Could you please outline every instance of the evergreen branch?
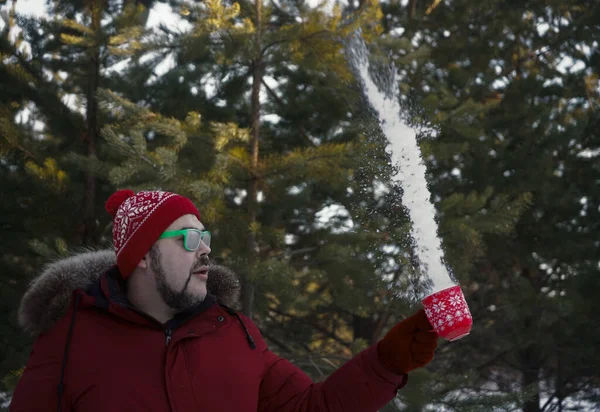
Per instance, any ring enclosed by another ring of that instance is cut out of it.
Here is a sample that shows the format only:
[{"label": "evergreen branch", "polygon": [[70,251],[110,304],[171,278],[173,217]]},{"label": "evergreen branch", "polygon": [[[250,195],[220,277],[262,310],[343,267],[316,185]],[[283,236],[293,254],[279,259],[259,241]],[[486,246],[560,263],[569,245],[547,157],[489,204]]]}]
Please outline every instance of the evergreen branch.
[{"label": "evergreen branch", "polygon": [[275,248],[267,247],[261,250],[261,254],[266,255],[270,258],[278,259],[282,259],[305,253],[317,251],[320,248],[316,247],[308,247],[290,251],[286,250],[282,250],[277,252],[278,253],[273,253]]},{"label": "evergreen branch", "polygon": [[[61,127],[65,126],[65,118],[68,120],[69,134],[74,135],[78,135],[83,128],[82,124],[78,125],[74,123],[75,114],[71,109],[58,98],[52,84],[45,81],[44,76],[31,66],[30,62],[24,59],[23,55],[10,44],[6,39],[0,38],[0,47],[10,49],[11,55],[15,57],[19,64],[28,75],[35,79],[33,88],[27,84],[28,98],[34,102],[39,108],[44,108],[46,112],[53,116],[48,116],[48,123],[53,124],[53,123],[60,124]],[[44,90],[47,88],[52,88],[52,93],[45,92],[41,94],[39,90]],[[61,120],[58,122],[53,122],[54,115]],[[63,115],[67,112],[67,116]],[[42,84],[44,87],[40,87]]]},{"label": "evergreen branch", "polygon": [[[390,319],[391,315],[392,304],[394,303],[394,299],[388,299],[386,304],[384,306],[383,311],[378,311],[380,312],[375,314],[378,315],[379,319],[375,328],[372,339],[374,343],[379,340],[382,333],[383,329],[386,325]],[[393,277],[392,281],[389,283],[394,286],[398,281],[402,272],[400,270],[396,270]]]},{"label": "evergreen branch", "polygon": [[[285,254],[288,258],[289,257],[310,252],[318,251],[318,247],[305,247],[307,248],[303,248],[291,251],[285,251],[281,253]],[[280,254],[279,254],[272,256],[275,257],[280,256]]]},{"label": "evergreen branch", "polygon": [[[321,357],[321,360],[326,363],[331,367],[334,369],[338,369],[338,365],[335,365],[331,360],[331,358],[336,358],[334,357]],[[343,362],[347,362],[348,359],[344,357],[336,357],[339,359]]]},{"label": "evergreen branch", "polygon": [[[305,351],[309,353],[311,352],[311,350],[309,346],[305,343],[301,342],[297,342],[298,345]],[[285,327],[283,323],[284,322],[277,321],[277,325],[279,330],[285,331]],[[293,351],[292,353],[294,353]]]},{"label": "evergreen branch", "polygon": [[[315,355],[314,352],[309,349],[307,350],[308,354],[306,355],[299,355],[295,357],[288,357],[288,360],[293,363],[300,367],[309,366],[304,361],[305,357],[309,357],[313,359],[321,362],[327,366],[333,371],[339,368],[340,364],[342,364],[348,361],[350,357],[348,356],[322,355]],[[339,362],[335,365],[334,361]]]},{"label": "evergreen branch", "polygon": [[94,46],[94,44],[93,40],[78,36],[71,35],[63,33],[62,33],[60,38],[64,43],[72,46],[76,46],[84,48],[89,48]]},{"label": "evergreen branch", "polygon": [[[545,45],[541,50],[535,51],[530,51],[524,55],[518,57],[512,66],[508,65],[500,74],[497,78],[498,79],[506,78],[513,70],[519,72],[521,66],[530,61],[539,59],[541,57],[548,54],[555,49],[562,43],[569,40],[567,31],[567,35],[560,35],[556,36],[555,40]],[[578,27],[581,22],[594,13],[596,8],[600,6],[597,2],[588,14],[583,14],[580,18],[570,23],[571,27]]]},{"label": "evergreen branch", "polygon": [[520,346],[516,345],[512,347],[503,351],[498,354],[485,362],[475,367],[476,370],[481,371],[486,369],[500,360],[506,355],[516,350]]},{"label": "evergreen branch", "polygon": [[120,152],[126,152],[132,156],[137,158],[151,167],[155,170],[159,170],[161,168],[156,164],[147,156],[142,152],[137,151],[130,145],[120,140],[118,136],[110,126],[106,126],[101,129],[100,134],[104,137],[110,146],[116,149]]},{"label": "evergreen branch", "polygon": [[310,362],[312,366],[316,369],[321,376],[322,377],[326,376],[319,367],[314,361],[312,357],[313,356],[308,355],[309,362]]},{"label": "evergreen branch", "polygon": [[[280,12],[282,16],[286,16],[288,24],[289,23],[294,23],[296,22],[294,18],[289,16],[289,13],[285,12],[274,0],[270,0],[271,3],[274,7],[276,9]],[[268,24],[271,26],[273,26],[272,22]],[[286,22],[284,20],[284,26]],[[280,27],[282,26],[277,26]]]},{"label": "evergreen branch", "polygon": [[[263,85],[269,94],[277,103],[281,108],[285,107],[285,103],[282,100],[268,85],[263,78],[261,81]],[[296,128],[297,127],[300,134],[309,145],[313,147],[317,147],[310,139],[307,135],[304,127],[300,124],[295,124]]]},{"label": "evergreen branch", "polygon": [[23,146],[15,143],[16,142],[12,142],[11,145],[29,158],[35,161],[36,161],[40,160],[30,151]]},{"label": "evergreen branch", "polygon": [[267,331],[263,330],[264,331],[261,331],[263,336],[267,339],[271,341],[286,352],[292,354],[296,352],[289,346],[277,338],[275,337]]},{"label": "evergreen branch", "polygon": [[[36,80],[28,73],[18,64],[11,64],[9,63],[1,66],[0,70],[5,73],[3,76],[11,76],[21,84],[25,85],[31,82],[32,83]],[[4,59],[4,56],[0,55],[0,59]]]},{"label": "evergreen branch", "polygon": [[25,155],[26,157],[31,159],[37,162],[39,159],[30,151],[23,146],[16,142],[15,140],[11,139],[10,140],[5,136],[4,136],[9,145],[14,149],[16,149]]},{"label": "evergreen branch", "polygon": [[[262,174],[255,174],[249,178],[241,179],[235,179],[239,182],[249,182],[255,180],[262,180],[276,175],[280,175],[299,167],[298,165],[294,165],[287,167],[273,170],[268,173]],[[304,159],[304,162],[307,164],[313,161],[325,159],[332,159],[334,158],[339,160],[342,155],[338,154],[328,154],[324,155],[317,155]],[[234,159],[238,165],[242,167],[244,170],[249,171],[249,168],[242,158],[240,158],[230,153],[224,154],[229,158]]]},{"label": "evergreen branch", "polygon": [[59,22],[66,28],[71,29],[79,32],[83,34],[87,34],[91,36],[95,34],[93,30],[90,28],[86,26],[79,23],[72,19],[63,19]]},{"label": "evergreen branch", "polygon": [[347,342],[322,326],[318,324],[313,323],[306,320],[306,318],[286,313],[279,310],[272,306],[269,306],[269,310],[278,315],[289,318],[301,324],[307,325],[312,327],[316,330],[320,332],[323,336],[327,337],[333,340],[337,343],[351,349],[352,346],[352,342]]},{"label": "evergreen branch", "polygon": [[17,137],[21,134],[21,130],[11,121],[11,112],[9,109],[2,107],[4,108],[0,108],[0,131],[8,145],[24,154],[29,158],[33,160],[38,161],[37,156],[36,156],[24,146],[20,142],[24,139]]},{"label": "evergreen branch", "polygon": [[586,385],[580,385],[582,386],[576,384],[569,389],[571,390],[565,390],[570,387],[566,386],[574,379],[581,379],[581,376],[575,373],[573,375],[563,380],[561,387],[557,388],[548,398],[548,399],[540,409],[541,412],[545,411],[547,408],[551,406],[551,402],[555,399],[559,399],[559,395],[562,400],[568,397],[581,391]]},{"label": "evergreen branch", "polygon": [[280,39],[267,44],[261,51],[260,54],[261,58],[263,58],[268,50],[269,49],[274,46],[285,43],[291,41],[298,41],[305,42],[310,39],[321,34],[328,33],[332,33],[328,30],[321,30],[312,33],[304,37],[297,38],[293,37]]},{"label": "evergreen branch", "polygon": [[[296,164],[291,166],[279,169],[276,169],[268,173],[261,175],[257,175],[248,179],[243,181],[260,180],[276,175],[285,174],[285,173],[298,167]],[[345,156],[338,153],[333,154],[317,155],[308,158],[304,161],[307,163],[318,160],[327,159],[340,159],[341,156]]]},{"label": "evergreen branch", "polygon": [[159,166],[155,163],[147,156],[141,153],[138,153],[136,152],[138,159],[150,166],[154,169],[158,171],[160,171],[160,166]]},{"label": "evergreen branch", "polygon": [[425,13],[426,15],[430,15],[436,7],[440,4],[441,0],[434,0],[434,1],[428,8]]},{"label": "evergreen branch", "polygon": [[546,410],[551,404],[554,399],[557,398],[560,390],[558,389],[554,391],[554,393],[550,396],[549,396],[547,400],[541,408],[540,411],[542,412]]}]

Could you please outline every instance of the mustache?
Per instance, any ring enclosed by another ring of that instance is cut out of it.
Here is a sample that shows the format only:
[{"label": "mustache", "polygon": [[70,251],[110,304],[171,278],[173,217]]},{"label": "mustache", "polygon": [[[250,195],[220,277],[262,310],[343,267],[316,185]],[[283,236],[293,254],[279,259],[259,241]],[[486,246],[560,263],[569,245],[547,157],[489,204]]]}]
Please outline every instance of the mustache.
[{"label": "mustache", "polygon": [[191,279],[193,273],[197,270],[204,266],[208,266],[210,259],[208,255],[202,255],[199,259],[197,264],[195,264],[192,270],[191,270],[187,280],[183,288],[179,294],[180,299],[182,297],[185,292],[188,286]]},{"label": "mustache", "polygon": [[210,261],[210,259],[208,255],[202,255],[199,259],[197,263],[193,266],[193,268],[191,272],[193,272],[199,269],[204,266],[208,266]]}]

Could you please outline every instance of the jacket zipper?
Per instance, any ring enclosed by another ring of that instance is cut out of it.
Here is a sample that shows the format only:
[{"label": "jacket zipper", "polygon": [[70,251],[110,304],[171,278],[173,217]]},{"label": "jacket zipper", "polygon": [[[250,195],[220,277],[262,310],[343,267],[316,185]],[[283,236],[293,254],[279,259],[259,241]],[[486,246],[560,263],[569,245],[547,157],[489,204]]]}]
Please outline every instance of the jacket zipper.
[{"label": "jacket zipper", "polygon": [[171,341],[172,334],[172,330],[169,328],[170,329],[165,329],[165,331],[164,331],[166,336],[165,343],[166,346],[168,346],[170,341]]}]

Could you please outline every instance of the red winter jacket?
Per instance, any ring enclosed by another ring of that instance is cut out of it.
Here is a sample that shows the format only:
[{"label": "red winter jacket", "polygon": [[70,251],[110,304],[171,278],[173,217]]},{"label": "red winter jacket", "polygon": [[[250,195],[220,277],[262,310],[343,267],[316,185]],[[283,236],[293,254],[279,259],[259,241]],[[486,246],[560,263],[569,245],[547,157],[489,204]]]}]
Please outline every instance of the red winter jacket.
[{"label": "red winter jacket", "polygon": [[315,383],[300,369],[270,351],[256,326],[247,318],[222,305],[231,303],[231,292],[238,293],[239,281],[229,272],[213,266],[208,287],[211,293],[203,304],[192,312],[180,315],[163,325],[131,308],[127,302],[111,252],[90,252],[53,264],[32,284],[21,305],[20,320],[25,329],[39,335],[10,405],[11,412],[53,411],[172,412],[220,411],[243,412],[297,411],[362,412],[376,411],[390,401],[406,381],[406,375],[396,375],[386,370],[378,361],[375,346],[362,352],[321,383]]}]

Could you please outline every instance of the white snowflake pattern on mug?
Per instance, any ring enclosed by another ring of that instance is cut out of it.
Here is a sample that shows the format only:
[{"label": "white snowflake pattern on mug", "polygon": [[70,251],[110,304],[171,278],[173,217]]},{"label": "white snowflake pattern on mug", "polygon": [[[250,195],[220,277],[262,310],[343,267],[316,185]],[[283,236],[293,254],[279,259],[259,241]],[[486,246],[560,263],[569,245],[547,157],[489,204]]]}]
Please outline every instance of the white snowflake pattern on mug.
[{"label": "white snowflake pattern on mug", "polygon": [[433,297],[430,301],[430,306],[425,307],[425,312],[432,325],[441,331],[444,331],[457,323],[472,318],[466,301],[461,292],[451,291],[445,296],[445,295]]}]

